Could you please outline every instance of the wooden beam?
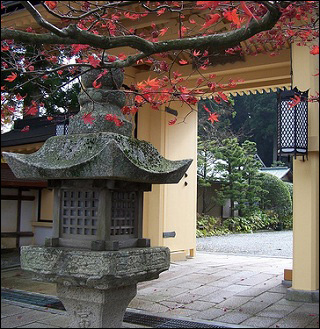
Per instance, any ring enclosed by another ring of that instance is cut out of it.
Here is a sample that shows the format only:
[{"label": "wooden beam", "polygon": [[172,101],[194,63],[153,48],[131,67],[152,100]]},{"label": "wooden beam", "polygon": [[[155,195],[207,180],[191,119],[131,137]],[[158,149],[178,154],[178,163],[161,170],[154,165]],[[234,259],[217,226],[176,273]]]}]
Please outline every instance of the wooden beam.
[{"label": "wooden beam", "polygon": [[27,201],[34,201],[35,199],[35,197],[33,196],[25,196],[21,195],[21,190],[19,190],[19,194],[17,195],[1,195],[1,200],[10,200]]},{"label": "wooden beam", "polygon": [[[22,201],[21,203],[22,195],[22,191],[19,187],[18,192],[18,196],[17,215],[16,230],[18,233],[21,229],[21,207]],[[19,248],[20,246],[20,238],[18,235],[16,238],[16,248]]]},{"label": "wooden beam", "polygon": [[16,237],[14,238],[21,237],[33,237],[34,235],[34,233],[32,232],[1,232],[1,238],[12,238]]}]

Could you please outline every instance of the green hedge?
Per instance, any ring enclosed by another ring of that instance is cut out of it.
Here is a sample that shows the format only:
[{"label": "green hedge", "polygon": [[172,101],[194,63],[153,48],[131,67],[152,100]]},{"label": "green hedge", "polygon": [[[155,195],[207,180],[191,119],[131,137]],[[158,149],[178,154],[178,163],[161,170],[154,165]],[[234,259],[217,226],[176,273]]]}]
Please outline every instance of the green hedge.
[{"label": "green hedge", "polygon": [[293,203],[293,184],[289,182],[284,182],[289,191],[291,197],[292,205]]},{"label": "green hedge", "polygon": [[266,173],[261,173],[260,178],[262,185],[261,187],[267,192],[261,195],[261,199],[260,208],[264,210],[270,210],[276,213],[280,219],[292,215],[292,198],[287,184],[282,181],[278,178],[270,174]]}]

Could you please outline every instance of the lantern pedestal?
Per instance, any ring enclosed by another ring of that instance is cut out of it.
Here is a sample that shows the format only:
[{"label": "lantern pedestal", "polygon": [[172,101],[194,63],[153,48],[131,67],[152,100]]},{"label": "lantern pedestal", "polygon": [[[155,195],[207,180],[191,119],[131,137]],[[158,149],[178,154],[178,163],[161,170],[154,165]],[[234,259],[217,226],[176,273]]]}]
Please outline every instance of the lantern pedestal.
[{"label": "lantern pedestal", "polygon": [[63,304],[71,318],[70,328],[117,328],[121,327],[126,308],[136,294],[138,282],[152,280],[158,278],[160,273],[169,269],[170,261],[170,254],[169,249],[164,247],[148,248],[135,248],[116,251],[95,251],[74,249],[31,246],[21,247],[21,268],[34,274],[38,280],[57,283],[57,295]]},{"label": "lantern pedestal", "polygon": [[125,311],[131,300],[135,297],[137,289],[136,285],[127,286],[125,287],[106,290],[100,290],[74,286],[68,287],[58,284],[57,287],[57,294],[71,317],[69,328],[121,328]]}]

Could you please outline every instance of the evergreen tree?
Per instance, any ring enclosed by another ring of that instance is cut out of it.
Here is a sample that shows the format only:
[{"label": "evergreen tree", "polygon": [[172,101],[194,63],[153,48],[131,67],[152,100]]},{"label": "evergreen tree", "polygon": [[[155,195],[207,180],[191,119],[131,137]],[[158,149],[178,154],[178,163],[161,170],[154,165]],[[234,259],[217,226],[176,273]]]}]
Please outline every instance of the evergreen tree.
[{"label": "evergreen tree", "polygon": [[[249,215],[259,208],[260,196],[263,194],[260,180],[259,179],[258,170],[261,164],[255,159],[256,151],[256,145],[254,142],[246,141],[241,145],[236,138],[226,138],[220,142],[214,141],[204,141],[199,138],[198,159],[198,181],[200,186],[210,186],[211,181],[219,181],[221,184],[221,188],[217,193],[217,197],[212,202],[215,204],[224,205],[228,199],[231,204],[231,217],[235,217],[235,211],[239,209],[240,215]],[[204,205],[203,209],[207,208]]]}]

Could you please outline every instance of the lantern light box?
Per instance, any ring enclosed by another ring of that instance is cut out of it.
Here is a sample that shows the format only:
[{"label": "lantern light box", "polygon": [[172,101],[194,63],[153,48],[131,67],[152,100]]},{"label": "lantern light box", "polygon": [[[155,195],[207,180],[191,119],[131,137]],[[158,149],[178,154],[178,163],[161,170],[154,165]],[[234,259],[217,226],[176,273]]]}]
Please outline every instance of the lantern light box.
[{"label": "lantern light box", "polygon": [[285,156],[303,156],[303,161],[305,156],[307,156],[308,148],[308,91],[302,92],[295,88],[288,91],[279,91],[277,94],[277,147],[278,157]]}]

